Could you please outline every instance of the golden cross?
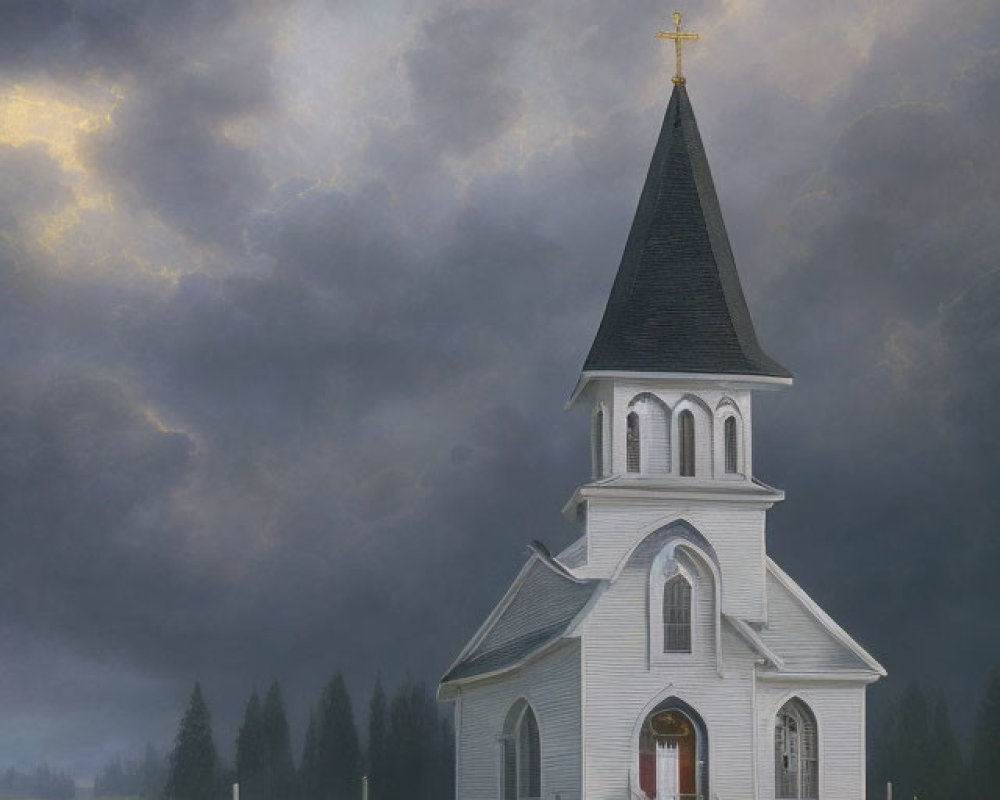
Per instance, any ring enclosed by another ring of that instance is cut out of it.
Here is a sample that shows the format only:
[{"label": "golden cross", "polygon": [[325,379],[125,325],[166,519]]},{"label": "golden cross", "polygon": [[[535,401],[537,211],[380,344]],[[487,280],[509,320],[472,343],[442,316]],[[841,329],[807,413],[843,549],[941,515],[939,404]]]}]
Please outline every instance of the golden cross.
[{"label": "golden cross", "polygon": [[673,84],[685,84],[685,79],[682,73],[682,41],[694,41],[700,38],[698,33],[681,32],[681,13],[676,11],[673,14],[673,20],[675,28],[673,31],[657,31],[656,37],[674,40],[676,56],[676,73],[672,80]]}]

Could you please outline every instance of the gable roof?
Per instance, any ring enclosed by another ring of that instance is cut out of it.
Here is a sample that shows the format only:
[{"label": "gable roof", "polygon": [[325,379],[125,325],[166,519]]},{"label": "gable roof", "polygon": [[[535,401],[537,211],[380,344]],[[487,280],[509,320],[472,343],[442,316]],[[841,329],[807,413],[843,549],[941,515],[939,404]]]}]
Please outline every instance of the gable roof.
[{"label": "gable roof", "polygon": [[635,372],[720,374],[790,378],[789,372],[765,354],[759,346],[740,283],[705,153],[685,84],[675,84],[620,265],[596,338],[584,365],[583,372]]},{"label": "gable roof", "polygon": [[594,595],[601,581],[577,579],[554,559],[542,544],[535,542],[531,544],[532,555],[498,606],[441,679],[441,686],[454,681],[483,676],[515,667],[553,643],[567,633]]},{"label": "gable roof", "polygon": [[851,672],[867,672],[882,676],[886,675],[885,669],[857,642],[816,604],[801,587],[769,557],[767,563],[767,584],[768,624],[757,633],[761,641],[782,659],[781,672],[801,674]]}]

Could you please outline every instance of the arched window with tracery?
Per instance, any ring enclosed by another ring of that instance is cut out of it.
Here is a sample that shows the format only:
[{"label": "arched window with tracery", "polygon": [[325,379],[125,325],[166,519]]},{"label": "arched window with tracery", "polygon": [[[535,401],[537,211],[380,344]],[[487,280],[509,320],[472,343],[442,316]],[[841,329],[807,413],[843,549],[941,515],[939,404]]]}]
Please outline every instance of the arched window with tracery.
[{"label": "arched window with tracery", "polygon": [[604,410],[600,406],[596,411],[593,418],[592,447],[592,451],[593,473],[595,478],[601,478],[604,474]]},{"label": "arched window with tracery", "polygon": [[531,707],[523,700],[510,711],[505,727],[503,741],[503,800],[541,800],[541,761],[540,738],[537,720]]},{"label": "arched window with tracery", "polygon": [[640,471],[641,460],[640,455],[640,441],[639,418],[638,414],[634,410],[627,415],[626,448],[626,466],[627,472],[636,473]]},{"label": "arched window with tracery", "polygon": [[775,725],[775,797],[783,799],[814,800],[818,797],[818,741],[816,720],[810,708],[798,698],[794,698],[785,704],[777,714]]},{"label": "arched window with tracery", "polygon": [[678,419],[679,449],[679,475],[692,478],[695,474],[695,433],[694,416],[690,410],[686,409],[680,412]]},{"label": "arched window with tracery", "polygon": [[663,597],[663,652],[691,652],[691,584],[683,574],[678,573],[665,582]]},{"label": "arched window with tracery", "polygon": [[724,428],[725,466],[726,473],[733,474],[738,473],[738,448],[737,425],[735,416],[729,416],[725,419]]}]

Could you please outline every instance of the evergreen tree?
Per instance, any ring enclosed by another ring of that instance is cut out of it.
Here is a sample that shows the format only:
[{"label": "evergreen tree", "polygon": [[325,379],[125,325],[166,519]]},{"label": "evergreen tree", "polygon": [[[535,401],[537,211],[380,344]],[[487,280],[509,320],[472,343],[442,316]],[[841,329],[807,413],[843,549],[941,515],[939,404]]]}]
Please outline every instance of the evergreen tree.
[{"label": "evergreen tree", "polygon": [[453,759],[450,728],[441,718],[436,701],[422,684],[405,684],[395,693],[389,708],[389,732],[386,739],[387,752],[392,752],[392,759],[386,759],[381,800],[433,800],[453,796]]},{"label": "evergreen tree", "polygon": [[968,796],[965,778],[965,771],[959,742],[950,722],[948,711],[943,697],[939,697],[934,707],[928,740],[924,748],[928,755],[922,776],[923,782],[923,790],[918,796],[926,800],[949,800]]},{"label": "evergreen tree", "polygon": [[938,699],[932,710],[922,691],[915,685],[910,685],[892,705],[879,735],[873,744],[870,796],[883,797],[886,781],[893,783],[895,797],[904,798],[918,797],[922,800],[950,800],[963,795],[964,772],[960,748],[943,699]]},{"label": "evergreen tree", "polygon": [[891,705],[878,736],[873,745],[872,754],[874,786],[872,796],[881,797],[886,781],[892,781],[894,788],[894,797],[909,798],[918,793],[921,768],[926,755],[923,748],[928,736],[929,722],[926,698],[915,684],[909,686]]},{"label": "evergreen tree", "polygon": [[356,800],[359,794],[361,779],[361,752],[350,700],[342,675],[338,672],[326,687],[321,698],[317,724],[317,793],[314,800]]},{"label": "evergreen tree", "polygon": [[170,768],[165,795],[173,800],[216,800],[220,788],[218,780],[219,769],[215,745],[212,738],[210,713],[202,695],[200,684],[196,683],[187,708],[181,721],[170,758]]},{"label": "evergreen tree", "polygon": [[453,727],[450,719],[446,717],[441,719],[441,735],[439,747],[438,770],[437,769],[438,782],[435,796],[448,799],[455,797],[455,736]]},{"label": "evergreen tree", "polygon": [[243,720],[238,733],[236,743],[236,780],[240,785],[241,798],[248,800],[265,800],[264,774],[267,759],[262,709],[257,691],[254,688],[245,708]]},{"label": "evergreen tree", "polygon": [[287,800],[293,796],[295,791],[295,773],[288,722],[282,694],[278,682],[274,681],[268,691],[262,708],[262,729],[266,755],[265,771],[265,793],[268,800]]},{"label": "evergreen tree", "polygon": [[143,761],[140,767],[141,788],[139,793],[141,797],[157,800],[163,796],[167,779],[168,765],[163,757],[151,744],[147,743]]},{"label": "evergreen tree", "polygon": [[386,712],[386,698],[379,675],[376,680],[369,707],[368,754],[366,767],[369,780],[369,800],[383,800],[382,793],[382,781],[386,768]]},{"label": "evergreen tree", "polygon": [[988,687],[979,709],[975,727],[972,752],[972,769],[973,797],[977,800],[990,800],[1000,794],[1000,664],[996,664],[991,672]]},{"label": "evergreen tree", "polygon": [[315,713],[311,713],[305,737],[298,779],[299,795],[302,800],[314,800],[318,797],[319,785],[318,773],[319,769],[319,748],[318,727]]}]

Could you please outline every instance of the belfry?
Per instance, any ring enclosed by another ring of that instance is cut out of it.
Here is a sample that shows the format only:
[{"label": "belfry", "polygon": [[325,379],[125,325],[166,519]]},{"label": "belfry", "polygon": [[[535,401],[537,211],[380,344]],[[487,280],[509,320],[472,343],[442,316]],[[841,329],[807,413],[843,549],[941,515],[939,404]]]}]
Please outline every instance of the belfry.
[{"label": "belfry", "polygon": [[766,514],[785,494],[759,480],[753,473],[752,396],[792,385],[791,374],[761,349],[751,320],[681,66],[681,45],[699,35],[682,31],[680,14],[674,14],[674,29],[656,34],[676,43],[677,65],[672,92],[611,293],[570,402],[590,409],[591,479],[577,488],[563,509],[569,523],[581,526],[578,540],[556,556],[538,541],[512,585],[442,678],[438,696],[455,702],[456,788],[458,800],[736,800],[790,798],[857,800],[865,794],[865,691],[886,672],[766,554]]}]

